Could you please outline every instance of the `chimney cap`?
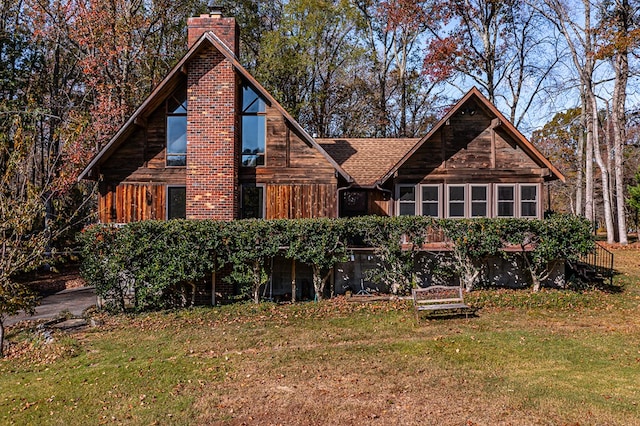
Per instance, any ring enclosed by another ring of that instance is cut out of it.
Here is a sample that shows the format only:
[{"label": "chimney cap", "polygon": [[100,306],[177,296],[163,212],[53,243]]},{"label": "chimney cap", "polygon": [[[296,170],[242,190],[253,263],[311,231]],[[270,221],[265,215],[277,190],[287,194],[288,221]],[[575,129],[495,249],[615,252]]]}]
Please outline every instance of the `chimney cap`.
[{"label": "chimney cap", "polygon": [[222,11],[223,7],[221,5],[217,4],[216,0],[210,0],[208,3],[207,7],[211,15],[222,15]]}]

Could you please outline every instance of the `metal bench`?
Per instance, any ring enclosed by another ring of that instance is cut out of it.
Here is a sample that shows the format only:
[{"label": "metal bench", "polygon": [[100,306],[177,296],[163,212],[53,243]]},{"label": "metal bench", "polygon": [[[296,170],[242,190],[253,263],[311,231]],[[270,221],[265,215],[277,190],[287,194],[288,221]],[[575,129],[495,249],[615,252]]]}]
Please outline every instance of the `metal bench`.
[{"label": "metal bench", "polygon": [[423,288],[413,288],[412,293],[416,317],[416,321],[419,321],[419,311],[427,311],[433,313],[450,313],[453,311],[464,312],[467,317],[469,313],[475,312],[474,308],[464,303],[463,296],[463,290],[461,286],[443,286],[437,285]]}]

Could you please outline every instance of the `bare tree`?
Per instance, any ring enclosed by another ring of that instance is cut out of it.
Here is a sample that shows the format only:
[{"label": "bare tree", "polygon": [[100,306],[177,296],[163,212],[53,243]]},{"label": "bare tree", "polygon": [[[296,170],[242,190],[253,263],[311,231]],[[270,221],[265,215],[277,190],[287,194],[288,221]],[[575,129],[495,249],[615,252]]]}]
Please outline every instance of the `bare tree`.
[{"label": "bare tree", "polygon": [[586,196],[585,217],[594,220],[593,197],[591,159],[593,158],[598,166],[602,185],[604,216],[608,242],[614,242],[614,228],[609,185],[609,171],[601,153],[600,123],[598,117],[598,107],[594,77],[596,62],[595,52],[596,46],[596,32],[592,22],[591,0],[582,0],[582,16],[578,19],[574,19],[576,12],[559,0],[545,0],[545,6],[541,11],[555,27],[564,38],[572,59],[575,71],[579,78],[583,103],[583,110],[586,133],[585,156],[585,168]]}]

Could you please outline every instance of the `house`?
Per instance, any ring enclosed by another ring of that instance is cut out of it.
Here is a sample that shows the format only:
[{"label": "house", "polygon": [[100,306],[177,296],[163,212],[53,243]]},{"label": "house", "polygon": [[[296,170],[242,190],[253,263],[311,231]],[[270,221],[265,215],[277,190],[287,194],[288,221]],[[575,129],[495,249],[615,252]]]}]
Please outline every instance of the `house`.
[{"label": "house", "polygon": [[188,20],[188,51],[101,151],[92,160],[78,178],[99,181],[99,221],[105,223],[122,223],[150,219],[211,219],[337,217],[363,215],[425,215],[439,217],[543,217],[546,182],[565,178],[476,88],[472,89],[449,110],[429,133],[418,139],[316,139],[304,130],[238,61],[238,28],[233,18],[223,17],[218,10]]}]

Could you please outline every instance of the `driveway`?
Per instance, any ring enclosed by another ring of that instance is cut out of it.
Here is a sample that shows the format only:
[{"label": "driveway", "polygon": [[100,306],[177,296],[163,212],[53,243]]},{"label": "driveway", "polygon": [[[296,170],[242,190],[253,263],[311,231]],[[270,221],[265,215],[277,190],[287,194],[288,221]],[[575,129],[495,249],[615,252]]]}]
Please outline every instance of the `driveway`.
[{"label": "driveway", "polygon": [[63,311],[68,311],[74,316],[81,316],[84,310],[96,304],[96,296],[94,287],[81,287],[79,288],[67,289],[41,299],[34,315],[27,315],[23,313],[5,319],[4,324],[6,326],[12,325],[20,321],[27,320],[54,319]]}]

